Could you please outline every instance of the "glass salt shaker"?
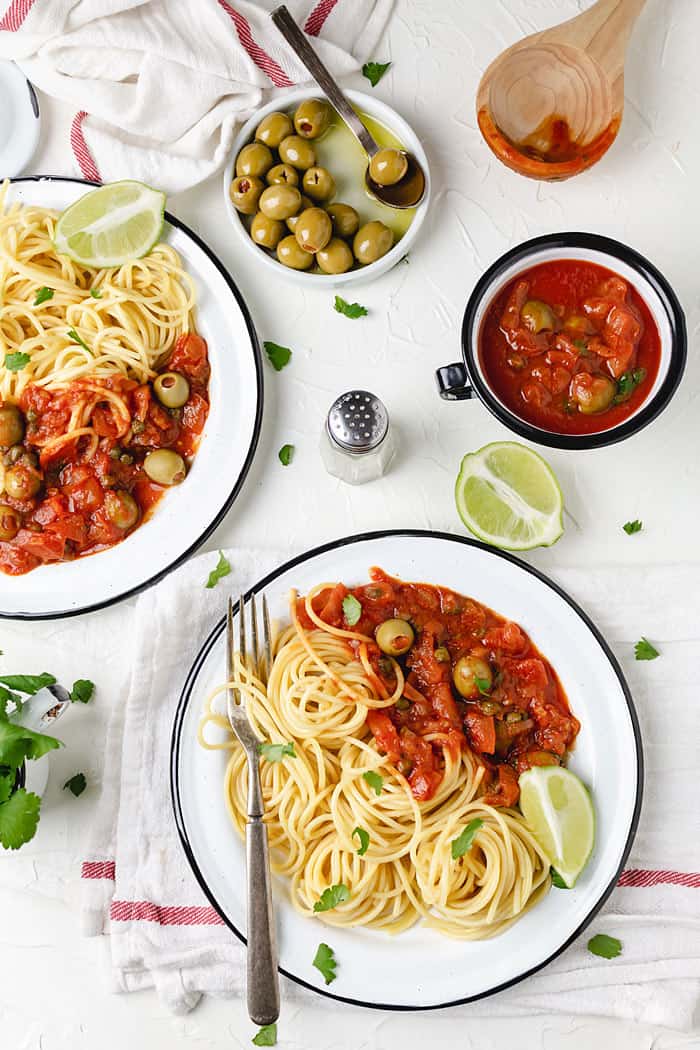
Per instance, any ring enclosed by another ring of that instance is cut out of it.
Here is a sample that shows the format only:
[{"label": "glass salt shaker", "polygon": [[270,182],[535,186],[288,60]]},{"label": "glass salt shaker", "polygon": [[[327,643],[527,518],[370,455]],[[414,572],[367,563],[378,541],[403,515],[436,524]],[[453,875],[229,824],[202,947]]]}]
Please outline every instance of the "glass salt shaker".
[{"label": "glass salt shaker", "polygon": [[374,480],[384,475],[389,468],[396,451],[396,441],[394,431],[390,428],[388,412],[380,399],[370,392],[363,390],[353,390],[340,395],[330,408],[321,437],[321,453],[327,472],[350,484],[357,485]]}]

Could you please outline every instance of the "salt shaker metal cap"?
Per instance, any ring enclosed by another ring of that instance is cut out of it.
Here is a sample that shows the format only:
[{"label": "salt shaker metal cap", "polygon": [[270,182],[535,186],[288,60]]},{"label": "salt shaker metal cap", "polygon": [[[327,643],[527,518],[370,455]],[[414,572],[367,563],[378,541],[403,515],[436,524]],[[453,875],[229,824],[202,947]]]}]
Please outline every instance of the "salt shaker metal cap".
[{"label": "salt shaker metal cap", "polygon": [[381,400],[369,391],[363,390],[353,390],[339,396],[329,410],[326,423],[327,432],[332,441],[347,453],[361,455],[373,451],[384,441],[389,429],[389,418],[386,408]]}]

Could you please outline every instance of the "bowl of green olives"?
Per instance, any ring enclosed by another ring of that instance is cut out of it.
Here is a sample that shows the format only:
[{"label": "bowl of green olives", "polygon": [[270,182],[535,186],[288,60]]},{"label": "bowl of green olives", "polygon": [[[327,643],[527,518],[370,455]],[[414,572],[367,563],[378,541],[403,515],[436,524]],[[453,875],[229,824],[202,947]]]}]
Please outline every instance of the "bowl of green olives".
[{"label": "bowl of green olives", "polygon": [[227,209],[238,241],[265,267],[298,283],[339,286],[374,278],[400,261],[413,245],[428,209],[430,190],[428,162],[419,139],[407,123],[384,102],[363,93],[350,91],[346,94],[382,148],[374,159],[378,176],[389,183],[401,178],[402,148],[415,154],[426,174],[426,194],[418,207],[404,211],[385,206],[370,195],[365,186],[366,154],[327,100],[311,96],[307,88],[296,90],[260,109],[240,130],[224,174],[224,193]]}]

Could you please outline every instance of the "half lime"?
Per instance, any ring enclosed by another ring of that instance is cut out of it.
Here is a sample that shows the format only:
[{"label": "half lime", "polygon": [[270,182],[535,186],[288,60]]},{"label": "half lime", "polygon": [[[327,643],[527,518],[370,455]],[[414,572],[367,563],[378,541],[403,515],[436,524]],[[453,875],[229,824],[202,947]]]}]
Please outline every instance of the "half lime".
[{"label": "half lime", "polygon": [[589,793],[579,778],[567,769],[556,765],[531,768],[520,776],[520,808],[535,837],[568,888],[572,888],[588,860],[594,845],[595,821],[593,806]]}]

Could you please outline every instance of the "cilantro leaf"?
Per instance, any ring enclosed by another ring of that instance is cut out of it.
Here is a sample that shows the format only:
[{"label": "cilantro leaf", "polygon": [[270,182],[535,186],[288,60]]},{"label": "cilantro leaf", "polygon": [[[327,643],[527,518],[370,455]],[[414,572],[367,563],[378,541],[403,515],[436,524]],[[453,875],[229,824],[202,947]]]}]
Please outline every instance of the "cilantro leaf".
[{"label": "cilantro leaf", "polygon": [[253,1037],[252,1041],[253,1045],[266,1047],[275,1046],[277,1042],[277,1023],[272,1023],[261,1027],[255,1037]]},{"label": "cilantro leaf", "polygon": [[16,781],[16,771],[12,768],[9,772],[0,774],[0,804],[1,804],[7,801],[11,795]]},{"label": "cilantro leaf", "polygon": [[79,702],[85,704],[89,702],[93,696],[95,687],[93,682],[86,680],[77,680],[73,684],[70,696],[71,702]]},{"label": "cilantro leaf", "polygon": [[590,952],[595,955],[607,959],[611,959],[620,955],[622,951],[622,943],[618,938],[612,937],[606,934],[597,934],[588,941],[587,947]]},{"label": "cilantro leaf", "polygon": [[564,881],[559,873],[552,867],[550,869],[550,875],[551,881],[553,886],[560,889],[567,889],[569,888]]},{"label": "cilantro leaf", "polygon": [[351,319],[355,319],[367,315],[368,313],[367,309],[359,303],[349,303],[339,295],[335,295],[334,311],[338,312]]},{"label": "cilantro leaf", "polygon": [[626,522],[623,526],[624,531],[628,535],[632,535],[636,533],[641,531],[643,527],[642,521],[637,519],[638,520],[630,521]]},{"label": "cilantro leaf", "polygon": [[323,892],[320,899],[314,903],[313,909],[315,913],[324,912],[333,909],[350,898],[350,892],[345,884],[339,883],[326,888]]},{"label": "cilantro leaf", "polygon": [[43,672],[39,675],[8,675],[0,676],[0,683],[6,686],[10,689],[32,695],[39,691],[42,688],[56,683],[56,677],[47,672]]},{"label": "cilantro leaf", "polygon": [[369,846],[370,840],[369,834],[365,829],[358,826],[353,830],[352,834],[353,838],[356,834],[360,842],[360,846],[357,850],[357,854],[360,856],[364,856]]},{"label": "cilantro leaf", "polygon": [[90,288],[90,295],[95,299],[102,299],[102,293],[99,289],[95,288]]},{"label": "cilantro leaf", "polygon": [[26,759],[38,759],[51,750],[61,747],[61,742],[49,735],[37,733],[27,728],[8,721],[0,721],[0,765],[16,768]]},{"label": "cilantro leaf", "polygon": [[644,381],[647,373],[645,368],[638,368],[629,373],[625,373],[617,380],[617,393],[613,400],[613,404],[619,404],[629,399],[636,387]]},{"label": "cilantro leaf", "polygon": [[467,824],[459,836],[451,842],[451,854],[453,859],[456,860],[460,858],[471,849],[476,834],[483,824],[482,818],[475,818]]},{"label": "cilantro leaf", "polygon": [[87,785],[85,775],[82,773],[78,773],[65,782],[63,789],[69,789],[74,796],[77,797],[83,793]]},{"label": "cilantro leaf", "polygon": [[642,637],[635,645],[635,658],[637,661],[650,660],[656,659],[660,654],[659,652],[646,638]]},{"label": "cilantro leaf", "polygon": [[294,446],[291,444],[285,444],[280,449],[278,453],[278,457],[283,466],[287,466],[290,464],[294,450]]},{"label": "cilantro leaf", "polygon": [[46,286],[43,286],[38,289],[33,305],[38,306],[47,301],[51,300],[54,296],[54,291]]},{"label": "cilantro leaf", "polygon": [[38,824],[41,800],[37,795],[22,788],[16,791],[12,797],[0,805],[0,844],[6,849],[16,850],[33,838]]},{"label": "cilantro leaf", "polygon": [[490,683],[488,679],[483,679],[475,676],[474,681],[480,694],[487,697],[490,695]]},{"label": "cilantro leaf", "polygon": [[374,791],[377,796],[381,795],[383,787],[383,777],[375,772],[373,771],[367,771],[362,774],[363,778],[369,786]]},{"label": "cilantro leaf", "polygon": [[343,600],[342,605],[345,622],[350,626],[355,626],[360,620],[362,613],[362,607],[360,602],[352,595],[347,595]]},{"label": "cilantro leaf", "polygon": [[362,68],[362,73],[370,82],[374,88],[385,74],[391,65],[391,62],[381,63],[373,61],[364,64]]},{"label": "cilantro leaf", "polygon": [[0,685],[0,720],[6,721],[8,717],[7,710],[8,703],[12,703],[19,710],[21,710],[22,704],[22,699],[18,694],[11,691]]},{"label": "cilantro leaf", "polygon": [[288,364],[292,356],[292,352],[290,349],[271,341],[265,341],[263,345],[268,358],[274,369],[279,372]]},{"label": "cilantro leaf", "polygon": [[28,354],[22,352],[6,353],[4,360],[4,365],[7,370],[11,372],[17,372],[22,370],[29,363],[30,359]]},{"label": "cilantro leaf", "polygon": [[88,346],[75,329],[72,329],[67,332],[67,334],[71,341],[72,341],[79,345],[89,353],[92,354],[92,352]]},{"label": "cilantro leaf", "polygon": [[266,743],[262,742],[258,744],[258,753],[268,761],[272,763],[277,763],[282,761],[286,757],[296,758],[294,742],[289,742],[281,744]]},{"label": "cilantro leaf", "polygon": [[231,565],[220,549],[219,558],[216,567],[210,572],[205,587],[208,589],[215,587],[220,580],[231,572]]},{"label": "cilantro leaf", "polygon": [[324,978],[326,985],[329,985],[336,977],[336,970],[337,962],[334,957],[334,951],[324,942],[320,943],[313,961],[312,965],[318,969]]}]

